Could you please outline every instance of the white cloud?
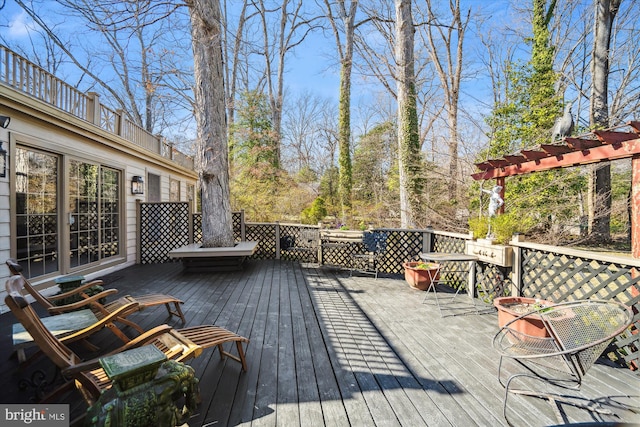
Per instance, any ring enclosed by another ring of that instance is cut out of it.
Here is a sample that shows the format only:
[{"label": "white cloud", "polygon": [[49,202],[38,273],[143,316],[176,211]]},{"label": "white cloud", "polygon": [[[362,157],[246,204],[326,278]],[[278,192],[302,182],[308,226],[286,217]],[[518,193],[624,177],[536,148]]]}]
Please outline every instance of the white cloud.
[{"label": "white cloud", "polygon": [[34,24],[30,17],[23,11],[20,11],[13,15],[10,19],[8,23],[8,27],[4,35],[8,38],[18,39],[26,37],[34,28]]}]

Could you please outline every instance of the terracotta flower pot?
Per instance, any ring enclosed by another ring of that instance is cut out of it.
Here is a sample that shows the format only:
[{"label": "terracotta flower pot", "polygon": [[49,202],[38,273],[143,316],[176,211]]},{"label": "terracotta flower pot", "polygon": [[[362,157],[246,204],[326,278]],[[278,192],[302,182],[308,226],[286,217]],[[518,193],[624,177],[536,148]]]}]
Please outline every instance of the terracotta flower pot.
[{"label": "terracotta flower pot", "polygon": [[[498,311],[498,321],[500,328],[517,317],[534,310],[535,308],[534,304],[544,307],[555,304],[551,301],[527,297],[500,297],[494,299],[493,303]],[[527,335],[537,337],[550,337],[540,316],[534,313],[523,318],[511,324],[510,328]]]},{"label": "terracotta flower pot", "polygon": [[[437,281],[439,278],[439,273],[440,265],[435,263],[428,263],[417,261],[405,262],[402,265],[405,271],[405,279],[412,288],[424,291],[428,289],[432,281]],[[420,265],[425,265],[425,264],[431,267],[427,269],[423,268],[416,268]]]}]

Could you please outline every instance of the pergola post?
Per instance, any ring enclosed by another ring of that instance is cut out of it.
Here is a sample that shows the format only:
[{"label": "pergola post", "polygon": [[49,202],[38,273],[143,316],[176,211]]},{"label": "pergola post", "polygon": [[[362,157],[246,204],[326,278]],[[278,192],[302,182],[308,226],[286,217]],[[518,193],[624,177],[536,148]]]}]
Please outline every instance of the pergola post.
[{"label": "pergola post", "polygon": [[640,155],[637,154],[632,157],[632,171],[631,194],[631,216],[630,220],[631,234],[631,253],[634,258],[640,258],[640,221],[638,220],[640,217]]}]

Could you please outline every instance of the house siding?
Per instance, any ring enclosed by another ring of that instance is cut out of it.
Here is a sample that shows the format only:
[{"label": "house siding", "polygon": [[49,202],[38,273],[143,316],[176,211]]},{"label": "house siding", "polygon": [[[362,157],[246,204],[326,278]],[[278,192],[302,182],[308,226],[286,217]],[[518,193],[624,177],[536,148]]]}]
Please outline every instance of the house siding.
[{"label": "house siding", "polygon": [[[8,154],[7,176],[0,179],[0,283],[4,284],[10,273],[3,261],[16,255],[14,213],[15,171],[14,157],[17,147],[44,151],[59,156],[59,196],[63,198],[58,204],[62,211],[58,215],[59,242],[69,237],[63,235],[69,232],[67,205],[67,189],[60,186],[60,180],[66,183],[67,166],[70,159],[97,164],[120,171],[120,202],[122,206],[120,222],[120,255],[74,269],[68,267],[64,254],[60,254],[60,270],[54,274],[31,278],[32,283],[42,289],[52,288],[56,277],[68,274],[80,274],[90,279],[133,264],[136,260],[138,226],[136,216],[136,200],[146,201],[146,173],[152,173],[160,176],[160,187],[161,201],[169,201],[169,178],[181,181],[180,201],[187,201],[186,185],[196,185],[197,175],[194,171],[178,164],[167,158],[138,146],[89,122],[80,119],[0,83],[0,115],[11,116],[11,122],[7,129],[0,128],[0,140]],[[130,189],[131,178],[136,175],[142,176],[145,180],[145,195],[132,195]],[[4,304],[4,285],[0,289],[0,312],[6,311]]]}]

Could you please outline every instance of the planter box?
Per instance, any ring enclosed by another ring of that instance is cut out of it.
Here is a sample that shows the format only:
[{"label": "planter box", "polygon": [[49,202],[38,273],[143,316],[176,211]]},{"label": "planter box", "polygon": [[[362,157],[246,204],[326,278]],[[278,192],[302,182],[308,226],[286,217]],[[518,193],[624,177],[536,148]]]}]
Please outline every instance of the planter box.
[{"label": "planter box", "polygon": [[[493,300],[493,303],[498,312],[498,323],[501,328],[509,322],[517,317],[534,310],[534,304],[537,303],[543,306],[547,306],[555,304],[551,301],[527,297],[500,297]],[[519,320],[511,324],[510,328],[526,335],[545,338],[550,336],[547,331],[540,316],[534,313]]]},{"label": "planter box", "polygon": [[423,262],[415,261],[413,262],[406,262],[402,264],[405,271],[405,279],[412,288],[424,291],[428,289],[432,282],[439,280],[439,275],[440,265],[435,263],[427,263],[434,268],[427,269],[415,267],[421,264],[426,264]]},{"label": "planter box", "polygon": [[466,253],[468,254],[477,256],[480,261],[504,267],[513,267],[514,257],[513,247],[506,245],[493,244],[492,241],[484,239],[479,239],[476,241],[466,241]]}]

